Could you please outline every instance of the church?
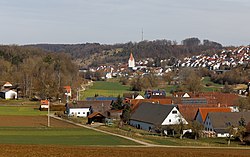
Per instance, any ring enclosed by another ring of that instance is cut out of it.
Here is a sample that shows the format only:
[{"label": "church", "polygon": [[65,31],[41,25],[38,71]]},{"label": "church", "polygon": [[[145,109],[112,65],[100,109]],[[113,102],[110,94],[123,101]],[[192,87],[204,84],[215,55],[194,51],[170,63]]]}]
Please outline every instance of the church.
[{"label": "church", "polygon": [[133,69],[135,66],[135,60],[132,53],[131,52],[130,57],[128,61],[128,67]]}]

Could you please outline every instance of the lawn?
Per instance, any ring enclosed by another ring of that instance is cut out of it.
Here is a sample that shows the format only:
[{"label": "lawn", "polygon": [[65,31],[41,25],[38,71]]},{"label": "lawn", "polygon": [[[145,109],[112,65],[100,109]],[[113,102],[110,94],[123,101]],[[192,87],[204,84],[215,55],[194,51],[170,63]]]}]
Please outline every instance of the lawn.
[{"label": "lawn", "polygon": [[[223,88],[223,85],[219,84],[217,84],[211,81],[210,77],[204,77],[202,80],[202,84],[204,87],[203,86],[203,91],[207,92],[216,91],[220,91],[221,88]],[[210,84],[210,86],[205,86],[208,84]]]},{"label": "lawn", "polygon": [[0,115],[26,115],[30,116],[39,115],[46,115],[47,113],[48,112],[43,112],[39,110],[38,111],[38,107],[30,106],[0,106]]},{"label": "lawn", "polygon": [[35,144],[64,145],[98,145],[102,146],[115,145],[138,145],[137,143],[118,137],[110,135],[83,128],[49,128],[43,127],[39,128],[21,127],[1,127],[0,130],[0,143],[3,144]]},{"label": "lawn", "polygon": [[95,82],[94,82],[93,86],[89,87],[90,88],[80,94],[82,99],[85,99],[87,97],[94,97],[95,95],[102,96],[108,96],[117,97],[119,95],[123,96],[123,93],[130,92],[129,90],[129,86],[125,86],[120,84],[121,83],[115,82],[97,81]]}]

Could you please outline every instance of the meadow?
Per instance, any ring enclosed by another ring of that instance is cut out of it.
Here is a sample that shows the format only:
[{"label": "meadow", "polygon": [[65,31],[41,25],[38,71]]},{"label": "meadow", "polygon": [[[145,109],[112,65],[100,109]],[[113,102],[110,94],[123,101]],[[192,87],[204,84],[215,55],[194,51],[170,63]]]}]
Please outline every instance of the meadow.
[{"label": "meadow", "polygon": [[87,129],[52,118],[50,120],[51,127],[47,127],[47,120],[46,111],[39,111],[37,106],[1,106],[0,109],[0,144],[24,144],[55,145],[97,145],[101,146],[124,145],[138,145],[138,144],[129,140],[114,136]]},{"label": "meadow", "polygon": [[93,86],[91,86],[86,90],[81,93],[81,99],[84,99],[88,97],[94,97],[95,95],[102,96],[106,96],[117,97],[118,95],[122,96],[124,92],[125,93],[132,92],[129,90],[130,88],[131,87],[122,85],[118,82],[114,82],[100,81],[95,81],[93,84]]}]

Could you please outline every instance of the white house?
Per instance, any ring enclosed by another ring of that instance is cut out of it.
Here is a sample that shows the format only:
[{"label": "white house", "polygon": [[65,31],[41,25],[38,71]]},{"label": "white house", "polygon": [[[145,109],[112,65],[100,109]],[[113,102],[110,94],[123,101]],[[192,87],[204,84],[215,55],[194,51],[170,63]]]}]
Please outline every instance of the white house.
[{"label": "white house", "polygon": [[188,124],[188,123],[183,117],[175,105],[166,105],[151,103],[145,102],[141,104],[140,105],[135,111],[132,115],[129,124],[139,129],[141,129],[149,131],[155,131],[159,127],[170,125],[181,124],[179,123]]},{"label": "white house", "polygon": [[17,99],[17,92],[16,92],[13,90],[8,90],[0,92],[0,96],[1,98],[9,100],[10,99]]},{"label": "white house", "polygon": [[90,113],[90,112],[89,108],[69,108],[68,112],[68,116],[83,117],[87,117]]}]

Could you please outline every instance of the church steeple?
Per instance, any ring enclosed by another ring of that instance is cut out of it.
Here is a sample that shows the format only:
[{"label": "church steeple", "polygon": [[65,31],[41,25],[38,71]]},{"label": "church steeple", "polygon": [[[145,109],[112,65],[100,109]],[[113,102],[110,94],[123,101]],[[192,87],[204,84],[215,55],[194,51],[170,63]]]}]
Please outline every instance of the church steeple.
[{"label": "church steeple", "polygon": [[130,68],[134,68],[135,66],[135,60],[131,51],[130,57],[128,61],[128,67]]}]

